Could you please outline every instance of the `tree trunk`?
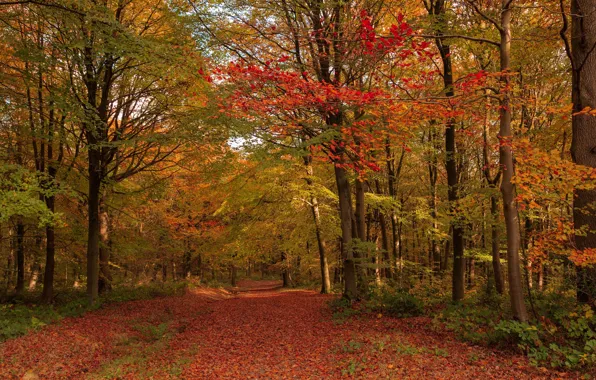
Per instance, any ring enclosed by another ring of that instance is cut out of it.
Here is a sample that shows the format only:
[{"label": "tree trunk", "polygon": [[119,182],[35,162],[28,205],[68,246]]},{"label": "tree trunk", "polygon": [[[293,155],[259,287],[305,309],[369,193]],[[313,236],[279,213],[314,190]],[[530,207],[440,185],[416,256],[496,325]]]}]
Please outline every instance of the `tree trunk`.
[{"label": "tree trunk", "polygon": [[[55,261],[55,231],[53,225],[48,225],[45,230],[46,234],[46,253],[44,274],[43,281],[43,289],[41,299],[42,303],[51,303],[54,296],[54,283]],[[55,198],[53,195],[45,198],[47,209],[53,213],[55,210]]]},{"label": "tree trunk", "polygon": [[[387,225],[386,221],[385,216],[381,210],[377,210],[376,212],[380,230],[381,234],[381,247],[384,267],[381,271],[382,277],[387,278],[392,278],[392,270],[391,262],[389,254],[389,244],[387,230]],[[378,194],[382,194],[380,185],[378,180],[375,180],[376,188]]]},{"label": "tree trunk", "polygon": [[[364,182],[361,179],[357,178],[355,182],[355,208],[354,217],[355,229],[353,232],[353,238],[357,238],[360,244],[367,242],[366,233],[365,188]],[[355,260],[355,266],[357,277],[357,283],[359,294],[366,294],[367,284],[365,261],[366,261],[366,253],[361,244],[360,247],[354,248],[353,252]]]},{"label": "tree trunk", "polygon": [[[89,177],[88,192],[88,230],[87,253],[87,293],[89,304],[92,305],[97,301],[98,295],[98,276],[99,268],[98,264],[100,239],[99,235],[100,223],[99,210],[101,179],[101,158],[99,148],[95,146],[90,146],[88,156],[88,173]],[[94,140],[93,144],[98,143]]]},{"label": "tree trunk", "polygon": [[341,255],[343,263],[343,267],[344,289],[343,296],[350,300],[354,300],[358,298],[355,267],[352,243],[352,209],[350,185],[345,168],[342,167],[343,161],[340,161],[334,166],[339,199],[340,217],[340,222],[342,234]]},{"label": "tree trunk", "polygon": [[[386,138],[385,144],[388,186],[389,194],[394,201],[397,199],[397,183],[401,170],[405,153],[405,149],[402,148],[402,151],[396,169],[395,164],[395,159],[392,154],[389,138]],[[398,221],[395,209],[392,207],[390,215],[392,242],[392,249],[393,263],[390,267],[390,270],[395,267],[400,273],[402,268],[401,255],[402,250],[401,243],[401,235],[397,236],[402,232],[398,230]],[[395,270],[393,274],[397,275],[397,270]]]},{"label": "tree trunk", "polygon": [[512,117],[509,91],[510,81],[509,72],[510,68],[511,22],[511,0],[502,0],[500,43],[500,67],[502,74],[500,78],[502,89],[499,111],[500,115],[499,149],[500,157],[500,164],[503,170],[503,176],[501,184],[501,191],[503,199],[504,216],[507,234],[507,251],[510,300],[514,318],[522,322],[527,321],[527,314],[524,299],[520,266],[519,250],[520,246],[520,235],[518,210],[515,198],[515,190],[512,180],[514,172],[513,150],[511,145],[512,141],[511,122]]},{"label": "tree trunk", "polygon": [[312,178],[314,174],[312,166],[312,155],[305,155],[303,158],[307,174],[306,181],[310,191],[310,196],[311,210],[315,227],[315,232],[317,240],[319,255],[319,261],[321,273],[321,293],[326,294],[330,293],[331,289],[330,277],[326,249],[326,241],[322,235],[320,215],[318,199],[314,194],[313,183]]},{"label": "tree trunk", "polygon": [[230,270],[230,282],[232,287],[236,287],[237,285],[237,270],[235,265],[233,264],[232,263]]},{"label": "tree trunk", "polygon": [[[571,155],[575,163],[593,168],[596,168],[596,117],[580,112],[588,107],[592,110],[596,109],[596,53],[593,49],[596,45],[596,0],[571,0],[572,27],[571,52],[573,73],[572,84],[572,95],[573,107]],[[576,189],[573,206],[574,227],[576,231],[575,244],[577,250],[582,251],[596,249],[596,213],[595,207],[596,201],[596,190]],[[577,298],[579,302],[590,303],[592,307],[596,307],[596,266],[577,267]]]},{"label": "tree trunk", "polygon": [[491,206],[491,242],[492,258],[493,274],[495,282],[495,289],[499,294],[503,294],[504,290],[504,281],[501,268],[499,232],[498,219],[498,198],[492,194],[490,198]]},{"label": "tree trunk", "polygon": [[191,274],[191,252],[190,245],[187,237],[184,240],[184,246],[183,263],[182,267],[183,271],[183,278],[189,278]]},{"label": "tree trunk", "polygon": [[438,178],[437,156],[435,153],[438,148],[436,145],[436,141],[438,140],[436,131],[434,125],[431,125],[431,129],[429,132],[429,141],[432,150],[428,164],[430,192],[430,207],[433,231],[431,235],[430,248],[429,266],[435,274],[440,272],[441,268],[441,257],[440,248],[436,240],[438,230],[437,211],[437,186],[436,186]]},{"label": "tree trunk", "polygon": [[201,253],[199,253],[197,257],[197,274],[199,277],[200,281],[204,280],[203,279],[204,274],[203,271],[203,262]]},{"label": "tree trunk", "polygon": [[[30,273],[28,285],[27,287],[29,291],[34,291],[36,288],[40,277],[41,267],[39,261],[39,257],[44,249],[43,240],[41,233],[39,230],[35,239],[36,251],[32,256],[32,262],[30,263],[29,270]],[[40,197],[42,201],[44,197]]]},{"label": "tree trunk", "polygon": [[539,266],[538,277],[538,289],[541,293],[544,289],[544,264],[542,263],[541,262]]},{"label": "tree trunk", "polygon": [[28,289],[30,291],[35,291],[35,290],[37,286],[40,274],[40,270],[41,268],[40,264],[36,262],[30,268],[31,272],[29,280]]},{"label": "tree trunk", "polygon": [[24,291],[25,285],[25,261],[24,240],[24,236],[25,228],[23,223],[20,218],[17,222],[16,233],[16,253],[17,273],[17,277],[15,289],[16,294],[20,294]]},{"label": "tree trunk", "polygon": [[100,242],[99,255],[99,267],[98,290],[99,294],[112,290],[112,277],[109,265],[109,263],[111,252],[110,223],[110,219],[105,201],[103,198],[100,203],[100,212],[99,216],[100,220],[99,238]]},{"label": "tree trunk", "polygon": [[[446,124],[445,143],[445,162],[447,174],[448,188],[448,198],[452,213],[455,212],[456,203],[459,199],[458,182],[458,176],[456,162],[455,119],[449,119]],[[453,256],[452,297],[453,301],[459,301],[463,299],[465,294],[465,266],[463,236],[463,228],[456,222],[452,222],[452,240]],[[446,44],[444,39],[436,38],[435,42],[440,53],[443,66],[443,80],[445,96],[449,98],[454,96],[452,64],[450,46]],[[442,0],[437,0],[430,12],[439,18],[436,28],[436,35],[440,36],[444,34],[444,18],[446,13],[445,2]],[[458,218],[455,214],[451,218]]]},{"label": "tree trunk", "polygon": [[282,267],[282,281],[283,285],[281,285],[285,288],[287,288],[291,286],[291,281],[290,277],[289,264],[287,258],[287,254],[284,252],[281,253]]}]

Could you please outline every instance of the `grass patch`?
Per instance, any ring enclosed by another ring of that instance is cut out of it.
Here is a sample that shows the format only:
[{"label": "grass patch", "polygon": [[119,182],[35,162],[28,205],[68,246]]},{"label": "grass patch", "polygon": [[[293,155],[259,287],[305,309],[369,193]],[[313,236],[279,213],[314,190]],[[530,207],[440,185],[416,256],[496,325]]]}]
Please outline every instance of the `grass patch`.
[{"label": "grass patch", "polygon": [[332,317],[335,324],[340,324],[344,322],[354,316],[359,315],[363,312],[358,308],[349,300],[345,298],[334,298],[328,302],[328,306],[332,313]]}]

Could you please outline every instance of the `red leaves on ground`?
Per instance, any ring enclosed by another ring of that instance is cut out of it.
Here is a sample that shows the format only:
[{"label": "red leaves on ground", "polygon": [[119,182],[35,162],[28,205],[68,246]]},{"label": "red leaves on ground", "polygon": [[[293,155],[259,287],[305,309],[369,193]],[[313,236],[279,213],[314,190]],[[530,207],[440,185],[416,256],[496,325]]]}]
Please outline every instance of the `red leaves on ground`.
[{"label": "red leaves on ground", "polygon": [[[426,318],[414,318],[398,320],[377,315],[365,315],[340,323],[333,320],[326,304],[331,297],[308,291],[280,291],[275,288],[276,283],[243,283],[237,296],[233,297],[217,291],[190,292],[184,296],[117,304],[79,318],[64,320],[61,324],[48,327],[24,337],[6,342],[0,346],[0,378],[19,378],[30,369],[45,379],[74,379],[102,377],[114,377],[130,379],[145,378],[227,379],[250,378],[332,378],[353,377],[364,378],[503,379],[548,378],[547,374],[529,367],[525,358],[464,344],[453,339],[452,335],[429,330],[430,320]],[[168,326],[152,339],[142,339],[138,325]],[[122,337],[137,338],[130,346],[122,345]],[[125,360],[135,352],[143,352],[136,360]],[[114,370],[109,372],[104,371],[111,366]]]}]

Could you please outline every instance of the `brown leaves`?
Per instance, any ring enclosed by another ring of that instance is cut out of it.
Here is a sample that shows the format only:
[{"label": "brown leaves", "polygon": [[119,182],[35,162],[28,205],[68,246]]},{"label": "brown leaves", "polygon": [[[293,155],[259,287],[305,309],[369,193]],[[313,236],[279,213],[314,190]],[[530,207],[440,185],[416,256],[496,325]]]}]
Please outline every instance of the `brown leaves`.
[{"label": "brown leaves", "polygon": [[[524,358],[472,346],[456,341],[448,332],[428,330],[431,320],[422,317],[399,320],[376,314],[364,314],[340,324],[333,320],[326,304],[330,297],[307,291],[279,291],[272,282],[240,282],[240,294],[234,298],[222,291],[205,289],[182,296],[123,303],[48,327],[30,335],[4,343],[0,348],[0,378],[20,378],[28,371],[45,379],[119,378],[192,379],[283,378],[287,379],[328,378],[384,378],[503,379],[547,378],[551,375],[530,368]],[[140,332],[151,335],[154,339],[135,338]]]}]

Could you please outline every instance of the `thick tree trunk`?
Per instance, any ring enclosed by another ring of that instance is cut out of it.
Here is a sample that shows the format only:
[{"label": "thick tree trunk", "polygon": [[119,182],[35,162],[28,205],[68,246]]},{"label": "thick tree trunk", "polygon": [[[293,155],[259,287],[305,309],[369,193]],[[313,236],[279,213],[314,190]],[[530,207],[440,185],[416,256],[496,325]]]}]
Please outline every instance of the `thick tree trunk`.
[{"label": "thick tree trunk", "polygon": [[111,254],[110,222],[108,211],[103,198],[100,203],[100,212],[99,216],[100,220],[99,237],[100,242],[99,255],[99,267],[98,290],[99,294],[112,290],[112,277],[109,262]]},{"label": "thick tree trunk", "polygon": [[88,206],[88,230],[87,253],[87,293],[89,304],[92,305],[97,301],[98,297],[99,252],[100,236],[99,232],[100,226],[99,208],[101,180],[101,166],[100,153],[97,147],[90,147],[89,152],[88,173],[89,177]]},{"label": "thick tree trunk", "polygon": [[500,62],[502,91],[499,110],[500,116],[500,130],[499,134],[500,144],[499,149],[501,166],[503,170],[503,176],[501,184],[501,190],[503,201],[504,215],[507,234],[507,246],[508,272],[510,299],[514,318],[520,321],[527,321],[527,314],[524,299],[519,255],[520,239],[519,218],[517,204],[515,198],[515,190],[512,180],[514,173],[514,166],[512,144],[511,120],[512,116],[509,91],[510,81],[509,73],[510,67],[510,56],[511,34],[510,26],[512,13],[510,0],[502,0],[501,23]]},{"label": "thick tree trunk", "polygon": [[341,256],[343,263],[343,267],[344,289],[343,296],[349,300],[353,300],[358,298],[356,275],[352,243],[352,207],[350,186],[346,171],[341,165],[344,161],[339,161],[334,167],[338,190],[340,214],[340,222],[342,235]]},{"label": "thick tree trunk", "polygon": [[[463,299],[465,294],[465,262],[464,253],[463,228],[459,223],[455,222],[451,225],[452,231],[453,265],[452,284],[452,300],[459,301]],[[452,212],[455,212],[456,203],[459,199],[458,178],[456,156],[455,120],[449,119],[446,124],[445,141],[445,162],[447,174],[448,190],[448,199],[450,203]],[[452,64],[450,46],[445,43],[445,40],[438,38],[435,41],[440,54],[443,66],[443,80],[445,97],[454,97]],[[445,2],[442,0],[437,0],[430,12],[439,18],[436,30],[437,37],[444,34],[444,18],[446,13]]]},{"label": "thick tree trunk", "polygon": [[[571,0],[572,29],[571,48],[573,70],[572,87],[572,96],[573,106],[571,155],[575,163],[593,168],[596,168],[596,117],[580,112],[586,108],[592,110],[596,109],[596,52],[594,48],[596,44],[596,0]],[[575,240],[576,249],[580,251],[596,249],[596,189],[586,190],[576,189],[573,207],[574,228],[581,233],[576,233]],[[596,307],[596,266],[577,267],[577,300],[583,303],[590,303],[592,307]]]}]

